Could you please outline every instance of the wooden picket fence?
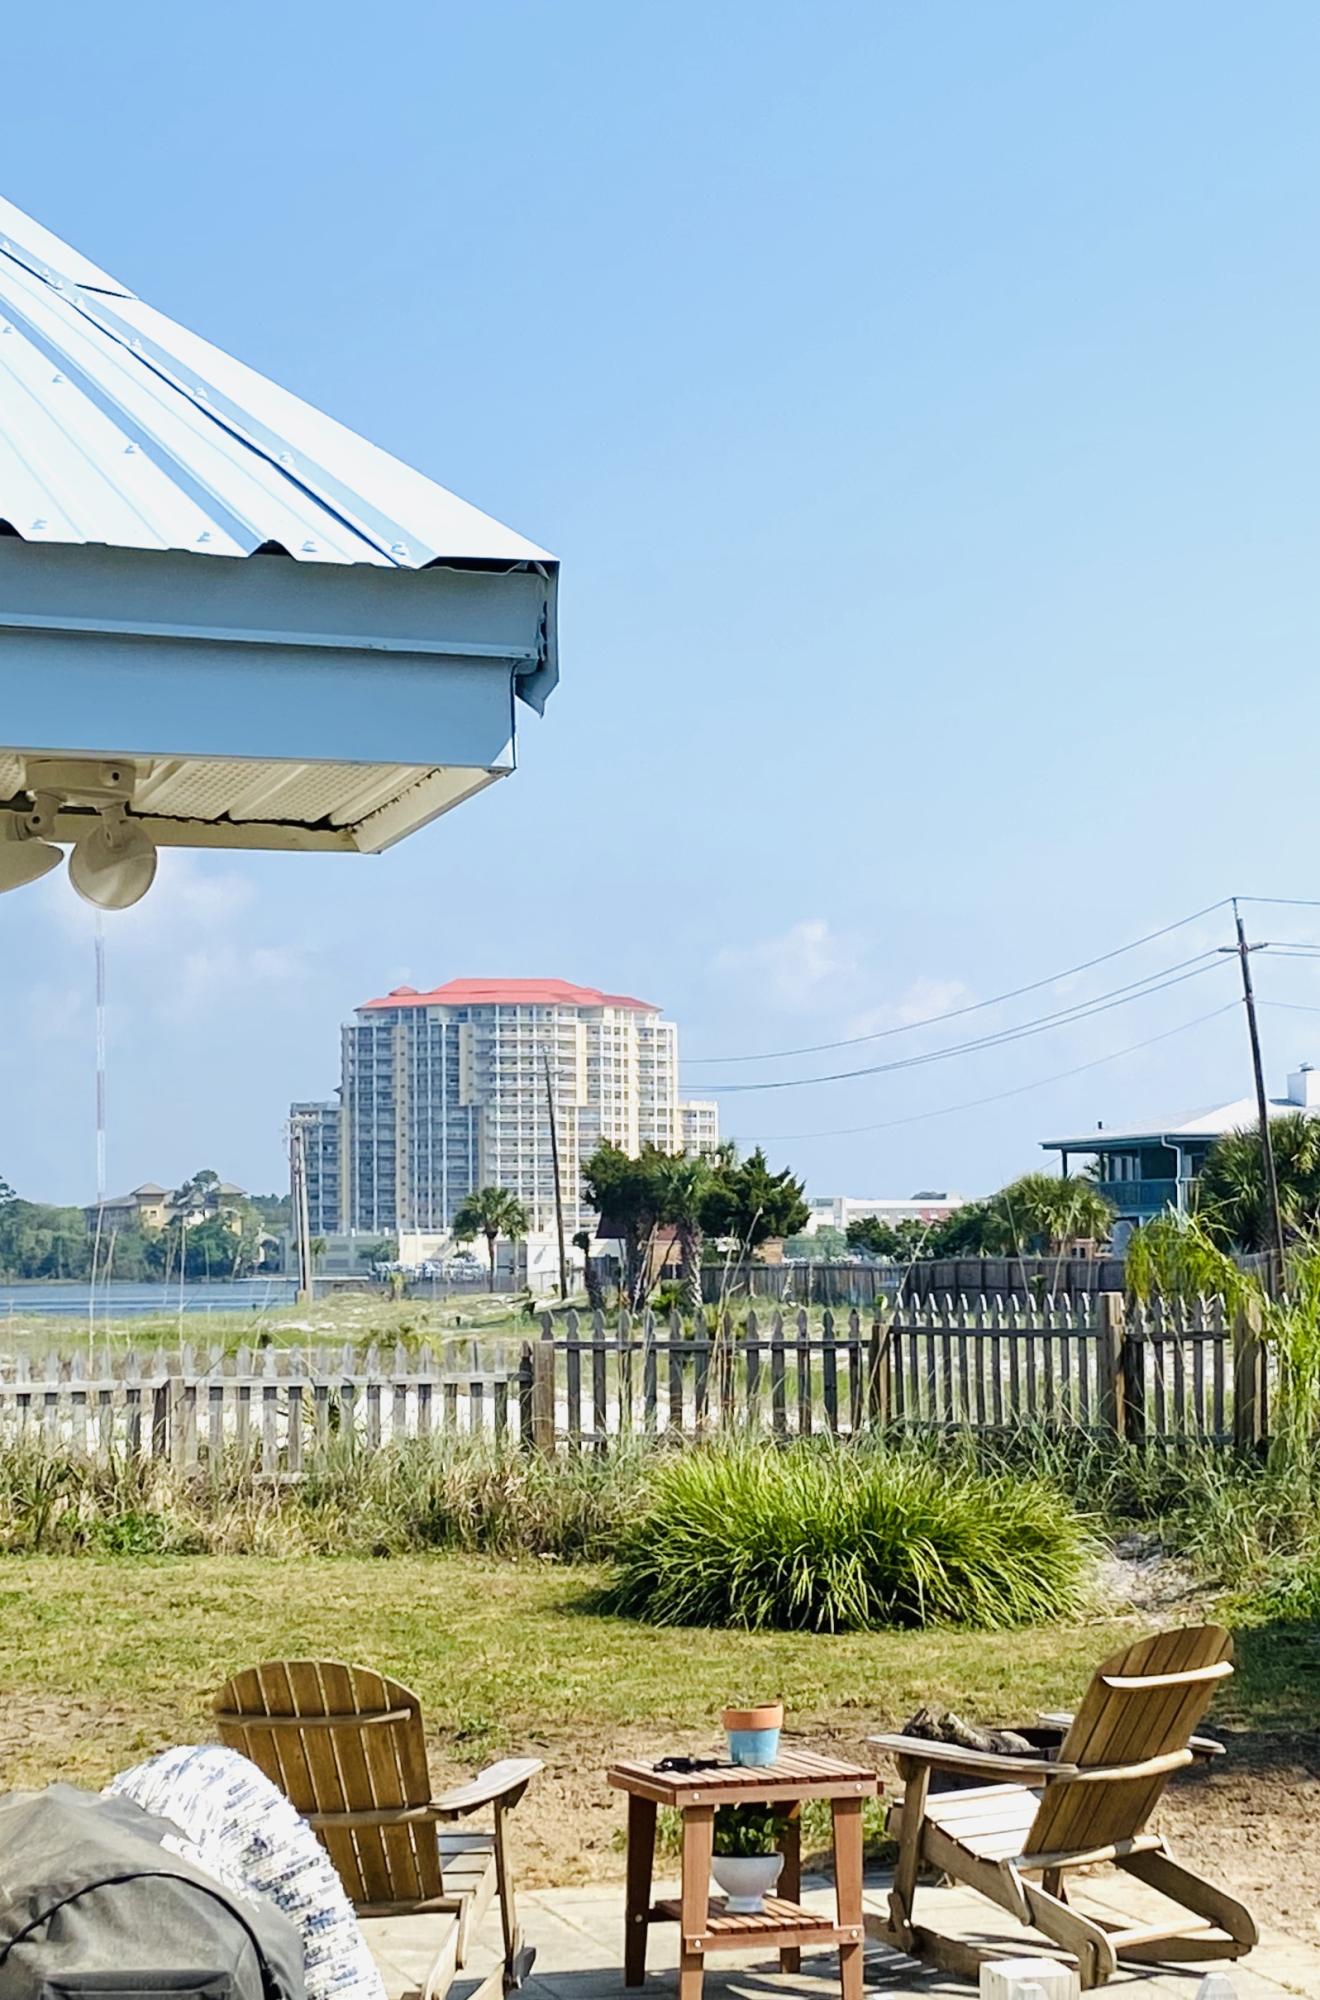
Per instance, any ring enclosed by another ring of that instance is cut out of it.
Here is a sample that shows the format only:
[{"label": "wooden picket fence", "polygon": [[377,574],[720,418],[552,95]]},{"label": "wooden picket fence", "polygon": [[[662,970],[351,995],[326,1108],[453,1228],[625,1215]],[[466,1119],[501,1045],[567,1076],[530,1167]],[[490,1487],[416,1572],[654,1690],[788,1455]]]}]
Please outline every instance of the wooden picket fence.
[{"label": "wooden picket fence", "polygon": [[1136,1443],[1256,1443],[1266,1432],[1268,1389],[1265,1351],[1254,1322],[1232,1324],[1221,1299],[1130,1306],[1109,1292],[1041,1302],[1029,1297],[910,1302],[869,1312],[723,1312],[688,1326],[677,1313],[667,1319],[566,1315],[562,1322],[546,1315],[532,1353],[532,1437],[537,1445],[601,1446],[626,1435],[702,1436],[718,1430],[766,1431],[773,1436],[858,1433],[865,1429],[1006,1431],[1026,1426],[1108,1433]]},{"label": "wooden picket fence", "polygon": [[535,1340],[466,1340],[390,1350],[309,1348],[116,1352],[104,1347],[0,1362],[0,1448],[24,1438],[105,1456],[117,1451],[163,1458],[185,1468],[238,1450],[266,1475],[299,1475],[310,1451],[336,1437],[368,1450],[443,1433],[516,1440],[527,1449],[607,1450],[615,1441],[639,1436],[675,1442],[732,1433],[787,1437],[914,1431],[1007,1433],[1025,1426],[1115,1436],[1136,1444],[1171,1445],[1194,1440],[1252,1448],[1268,1434],[1269,1360],[1252,1317],[1229,1318],[1221,1300],[1132,1306],[1107,1293],[1041,1302],[1027,1297],[914,1302],[845,1313],[726,1312],[686,1323],[678,1316],[544,1315]]},{"label": "wooden picket fence", "polygon": [[102,1348],[33,1357],[21,1352],[0,1370],[0,1446],[24,1437],[105,1457],[115,1451],[170,1459],[182,1467],[217,1458],[228,1447],[246,1453],[263,1473],[301,1473],[308,1450],[337,1436],[371,1449],[444,1431],[530,1438],[531,1366],[526,1342],[456,1342],[410,1350],[287,1348],[154,1351],[141,1355]]}]

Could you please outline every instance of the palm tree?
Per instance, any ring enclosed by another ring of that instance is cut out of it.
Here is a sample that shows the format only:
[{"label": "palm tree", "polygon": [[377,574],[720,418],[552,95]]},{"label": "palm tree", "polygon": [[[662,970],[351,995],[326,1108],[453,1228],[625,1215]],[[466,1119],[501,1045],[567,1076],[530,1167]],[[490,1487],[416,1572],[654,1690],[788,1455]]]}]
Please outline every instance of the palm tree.
[{"label": "palm tree", "polygon": [[701,1218],[703,1205],[712,1185],[712,1173],[707,1160],[699,1155],[678,1154],[665,1159],[660,1169],[662,1196],[662,1220],[676,1229],[680,1254],[680,1275],[686,1309],[694,1319],[702,1313],[701,1263],[703,1235]]},{"label": "palm tree", "polygon": [[[1222,1135],[1211,1148],[1196,1184],[1196,1211],[1208,1234],[1217,1245],[1249,1251],[1268,1250],[1273,1242],[1265,1190],[1259,1124]],[[1272,1119],[1269,1127],[1279,1193],[1280,1216],[1285,1237],[1294,1237],[1314,1227],[1320,1216],[1320,1121],[1299,1112]]]},{"label": "palm tree", "polygon": [[1096,1184],[1085,1178],[1060,1178],[1044,1173],[1028,1173],[999,1191],[989,1202],[990,1210],[1002,1219],[1005,1234],[1019,1252],[1038,1242],[1048,1253],[1064,1254],[1080,1241],[1109,1239],[1115,1212]]},{"label": "palm tree", "polygon": [[485,1187],[466,1195],[453,1218],[453,1235],[458,1242],[471,1242],[478,1234],[485,1237],[488,1251],[490,1291],[495,1289],[496,1245],[501,1234],[514,1242],[527,1235],[529,1221],[525,1208],[510,1191],[494,1187]]},{"label": "palm tree", "polygon": [[1110,1239],[1115,1219],[1115,1209],[1096,1182],[1082,1177],[1068,1177],[1052,1184],[1058,1191],[1054,1196],[1052,1209],[1047,1209],[1053,1220],[1052,1247],[1070,1249],[1083,1242],[1104,1243]]}]

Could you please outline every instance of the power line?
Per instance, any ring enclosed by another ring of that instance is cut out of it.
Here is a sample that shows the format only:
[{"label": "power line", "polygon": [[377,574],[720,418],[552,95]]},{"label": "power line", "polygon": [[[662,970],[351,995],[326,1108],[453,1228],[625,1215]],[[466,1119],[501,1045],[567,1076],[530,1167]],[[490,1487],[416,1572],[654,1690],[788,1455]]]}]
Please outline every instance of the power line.
[{"label": "power line", "polygon": [[931,1110],[921,1111],[872,1124],[806,1133],[782,1134],[738,1134],[741,1139],[754,1139],[759,1143],[787,1144],[819,1139],[866,1134],[951,1115],[1034,1091],[1135,1053],[1182,1034],[1211,1020],[1236,1011],[1240,1003],[1235,1000],[1148,1038],[1067,1069],[1012,1088]]},{"label": "power line", "polygon": [[734,1064],[784,1059],[864,1044],[952,1020],[1002,1004],[1073,977],[1155,941],[1227,906],[1232,899],[1226,897],[1128,943],[1096,956],[1079,964],[995,996],[921,1019],[865,1034],[791,1049],[720,1057],[686,1057],[683,1064],[688,1067],[723,1063]]},{"label": "power line", "polygon": [[[1177,976],[1148,975],[1146,979],[1096,999],[981,1038],[919,1055],[846,1071],[806,1077],[781,1078],[750,1083],[711,1084],[705,1087],[719,1094],[755,1092],[804,1087],[912,1069],[960,1055],[1003,1046],[1062,1025],[1069,1025],[1212,972],[1219,961],[1213,950],[1165,970]],[[1190,964],[1191,970],[1179,969]]]}]

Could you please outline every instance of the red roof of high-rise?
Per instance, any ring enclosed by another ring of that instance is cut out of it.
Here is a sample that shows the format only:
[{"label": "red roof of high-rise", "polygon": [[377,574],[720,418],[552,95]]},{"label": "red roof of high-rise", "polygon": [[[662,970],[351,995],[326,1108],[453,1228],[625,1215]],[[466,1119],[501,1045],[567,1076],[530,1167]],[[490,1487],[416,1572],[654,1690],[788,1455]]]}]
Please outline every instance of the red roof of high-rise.
[{"label": "red roof of high-rise", "polygon": [[630,996],[613,994],[555,979],[457,979],[425,992],[403,985],[382,997],[369,1000],[359,1011],[410,1006],[561,1005],[583,1007],[619,1007],[651,1012],[661,1011],[651,1003]]}]

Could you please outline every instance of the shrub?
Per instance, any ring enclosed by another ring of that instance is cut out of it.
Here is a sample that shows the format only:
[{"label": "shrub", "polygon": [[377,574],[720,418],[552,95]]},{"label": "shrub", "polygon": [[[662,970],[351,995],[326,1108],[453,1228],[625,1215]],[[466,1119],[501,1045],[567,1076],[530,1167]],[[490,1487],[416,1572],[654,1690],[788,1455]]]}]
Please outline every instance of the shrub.
[{"label": "shrub", "polygon": [[1320,1554],[1313,1553],[1277,1567],[1273,1575],[1238,1599],[1238,1610],[1247,1616],[1271,1624],[1320,1624]]},{"label": "shrub", "polygon": [[1313,1552],[1283,1565],[1267,1580],[1239,1602],[1242,1610],[1267,1622],[1308,1625],[1320,1625],[1320,1552]]},{"label": "shrub", "polygon": [[606,1596],[611,1608],[655,1623],[835,1631],[944,1624],[996,1629],[1065,1615],[1078,1609],[1092,1547],[1087,1525],[1054,1489],[1032,1478],[943,1466],[922,1455],[862,1448],[739,1444],[692,1451],[659,1467],[651,1483],[646,1512],[624,1529],[615,1579]]}]

